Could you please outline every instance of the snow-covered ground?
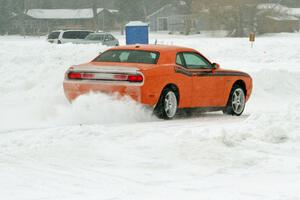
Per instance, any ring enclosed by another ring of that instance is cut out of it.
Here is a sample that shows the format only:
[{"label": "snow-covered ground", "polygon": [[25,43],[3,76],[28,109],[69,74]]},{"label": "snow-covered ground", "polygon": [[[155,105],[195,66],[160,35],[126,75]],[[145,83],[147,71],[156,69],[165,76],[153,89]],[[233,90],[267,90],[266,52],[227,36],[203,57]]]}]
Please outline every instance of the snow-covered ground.
[{"label": "snow-covered ground", "polygon": [[[0,200],[34,200],[41,199],[66,200],[93,199],[114,200],[156,200],[161,199],[184,200],[188,199],[235,200],[300,200],[300,33],[259,37],[252,49],[247,39],[235,38],[207,38],[200,35],[186,37],[175,35],[151,34],[151,43],[157,39],[159,43],[182,45],[196,48],[223,67],[244,70],[254,77],[254,92],[243,117],[224,116],[220,113],[211,113],[199,115],[192,118],[169,121],[161,121],[151,116],[151,112],[127,99],[117,100],[113,97],[96,94],[81,97],[70,106],[63,94],[62,83],[65,70],[71,65],[89,61],[107,48],[99,45],[80,45],[68,44],[60,45],[48,44],[44,38],[25,38],[14,36],[0,37]],[[122,43],[125,39],[120,37]]]}]

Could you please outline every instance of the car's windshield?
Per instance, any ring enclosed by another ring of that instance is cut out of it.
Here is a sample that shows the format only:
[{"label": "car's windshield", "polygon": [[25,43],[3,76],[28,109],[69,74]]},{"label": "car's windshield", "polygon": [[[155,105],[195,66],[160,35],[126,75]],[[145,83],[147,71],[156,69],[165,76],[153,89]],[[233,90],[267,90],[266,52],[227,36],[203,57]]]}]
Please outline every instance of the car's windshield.
[{"label": "car's windshield", "polygon": [[156,64],[158,60],[159,56],[159,54],[158,52],[154,52],[139,50],[108,50],[99,56],[93,61],[96,62],[110,62],[129,63],[137,63],[152,64]]},{"label": "car's windshield", "polygon": [[60,32],[53,32],[49,34],[48,39],[58,39]]},{"label": "car's windshield", "polygon": [[90,34],[84,39],[88,40],[92,40],[103,41],[105,36],[104,34]]}]

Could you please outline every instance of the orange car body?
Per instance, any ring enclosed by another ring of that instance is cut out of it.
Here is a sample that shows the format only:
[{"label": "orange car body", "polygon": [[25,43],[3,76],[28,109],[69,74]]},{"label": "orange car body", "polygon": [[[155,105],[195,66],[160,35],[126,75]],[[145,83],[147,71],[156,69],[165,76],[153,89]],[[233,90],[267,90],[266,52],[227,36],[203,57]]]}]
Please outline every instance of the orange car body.
[{"label": "orange car body", "polygon": [[[204,58],[213,66],[203,55],[194,49],[174,46],[162,45],[141,45],[139,46],[125,46],[115,47],[109,50],[129,50],[148,51],[159,52],[159,57],[156,64],[131,63],[109,62],[99,62],[93,61],[89,63],[71,67],[66,73],[64,84],[64,90],[67,98],[71,101],[75,99],[80,95],[92,92],[111,93],[118,93],[121,95],[127,95],[140,103],[154,107],[158,102],[164,88],[170,85],[177,88],[179,95],[179,100],[178,108],[224,108],[227,104],[232,87],[237,82],[243,85],[246,95],[246,101],[250,97],[252,89],[252,80],[250,76],[244,72],[222,69],[218,67],[207,69],[189,69],[176,63],[177,55],[183,52],[188,52],[196,54]],[[143,80],[140,82],[130,82],[124,76],[132,75],[137,75]],[[77,79],[70,79],[69,74],[78,72],[84,74]],[[93,73],[102,74],[97,78],[90,78],[89,73]],[[118,77],[118,80],[113,80],[112,77]]]}]

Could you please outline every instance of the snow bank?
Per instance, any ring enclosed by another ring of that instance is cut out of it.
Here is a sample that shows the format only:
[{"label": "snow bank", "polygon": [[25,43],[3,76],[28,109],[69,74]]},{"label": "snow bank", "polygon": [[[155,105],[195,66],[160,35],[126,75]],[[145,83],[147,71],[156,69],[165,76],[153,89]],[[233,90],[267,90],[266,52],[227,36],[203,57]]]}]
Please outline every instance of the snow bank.
[{"label": "snow bank", "polygon": [[12,200],[21,199],[140,199],[146,200],[161,199],[217,199],[274,200],[299,199],[300,171],[300,88],[299,55],[300,47],[295,44],[300,34],[294,34],[292,38],[285,34],[259,38],[252,50],[246,38],[204,38],[200,36],[185,37],[154,34],[152,38],[157,37],[166,44],[174,44],[197,48],[213,61],[217,61],[224,67],[244,70],[251,74],[254,80],[254,90],[244,115],[240,117],[225,116],[220,113],[201,114],[187,119],[178,119],[171,121],[160,121],[151,117],[150,111],[125,98],[120,101],[113,97],[100,94],[91,94],[81,97],[72,104],[68,103],[63,94],[62,83],[65,70],[70,66],[90,60],[106,47],[95,45],[54,45],[46,43],[44,39],[32,38],[0,37],[0,72],[2,76],[0,83],[0,199]]},{"label": "snow bank", "polygon": [[[63,93],[62,83],[66,69],[73,64],[88,62],[96,56],[99,51],[103,52],[106,47],[97,45],[85,45],[69,44],[61,45],[49,44],[42,38],[28,38],[2,37],[0,41],[1,45],[0,54],[0,72],[2,76],[0,84],[0,106],[1,110],[0,119],[3,123],[0,130],[10,130],[16,128],[45,127],[51,127],[60,125],[139,122],[153,120],[150,113],[129,100],[117,101],[111,101],[111,97],[99,96],[82,97],[71,106],[67,101]],[[254,78],[255,87],[254,92],[255,96],[247,108],[247,113],[267,108],[274,109],[274,106],[280,104],[281,95],[290,100],[294,94],[299,94],[299,73],[288,71],[298,71],[297,64],[300,60],[296,50],[283,55],[281,51],[288,51],[294,41],[281,38],[264,38],[257,42],[255,48],[251,49],[246,39],[204,38],[193,36],[186,37],[176,36],[166,38],[162,35],[153,35],[152,38],[159,36],[166,42],[186,46],[193,46],[209,57],[213,61],[219,61],[222,66],[244,70],[251,73]],[[274,47],[280,42],[280,49]],[[288,104],[282,103],[283,107]],[[255,100],[259,98],[259,103]]]}]

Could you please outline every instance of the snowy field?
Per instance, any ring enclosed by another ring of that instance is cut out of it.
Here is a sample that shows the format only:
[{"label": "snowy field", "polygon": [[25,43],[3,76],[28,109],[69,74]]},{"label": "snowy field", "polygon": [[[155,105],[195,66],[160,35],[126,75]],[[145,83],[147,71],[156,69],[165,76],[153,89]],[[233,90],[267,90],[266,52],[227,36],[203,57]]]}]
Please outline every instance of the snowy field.
[{"label": "snowy field", "polygon": [[[42,38],[24,38],[16,36],[0,36],[0,199],[9,200],[133,200],[300,200],[300,44],[300,33],[258,37],[252,50],[247,39],[233,38],[209,38],[201,36],[151,35],[151,43],[157,39],[159,43],[179,45],[194,47],[225,68],[239,69],[248,72],[254,78],[254,90],[244,115],[240,117],[225,116],[219,112],[203,114],[186,119],[176,119],[172,121],[162,121],[154,118],[148,110],[127,99],[120,100],[100,94],[80,97],[77,101],[70,105],[64,97],[62,85],[65,70],[71,65],[89,61],[107,48],[99,45],[49,44]],[[124,38],[119,38],[124,44]]]}]

